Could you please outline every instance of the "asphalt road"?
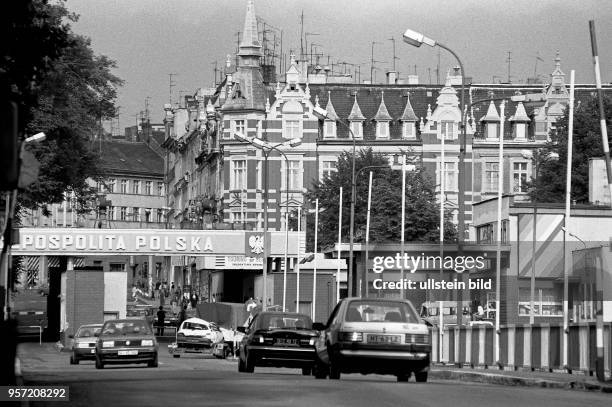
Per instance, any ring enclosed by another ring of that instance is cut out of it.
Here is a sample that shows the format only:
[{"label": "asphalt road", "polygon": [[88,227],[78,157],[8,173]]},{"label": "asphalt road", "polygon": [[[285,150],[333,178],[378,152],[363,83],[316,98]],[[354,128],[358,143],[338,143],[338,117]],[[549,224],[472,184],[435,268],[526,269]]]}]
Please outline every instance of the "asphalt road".
[{"label": "asphalt road", "polygon": [[59,353],[49,345],[25,344],[20,349],[25,385],[68,385],[70,392],[70,402],[30,402],[29,406],[165,406],[307,406],[349,406],[353,407],[390,406],[450,406],[454,407],[509,406],[610,406],[612,402],[610,394],[551,389],[500,386],[444,381],[433,381],[417,384],[412,379],[407,383],[397,383],[395,377],[372,375],[343,375],[341,381],[321,380],[302,376],[300,371],[290,369],[256,368],[254,374],[238,373],[236,360],[219,360],[212,357],[192,354],[176,359],[170,356],[165,345],[160,349],[160,367],[148,368],[144,365],[109,366],[97,371],[92,362],[81,362],[79,366],[69,365],[68,353]]}]

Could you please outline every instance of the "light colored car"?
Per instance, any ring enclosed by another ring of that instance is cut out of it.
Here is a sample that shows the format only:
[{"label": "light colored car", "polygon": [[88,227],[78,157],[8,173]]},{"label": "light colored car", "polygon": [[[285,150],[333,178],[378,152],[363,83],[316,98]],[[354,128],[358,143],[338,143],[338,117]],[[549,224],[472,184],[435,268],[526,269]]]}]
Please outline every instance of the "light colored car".
[{"label": "light colored car", "polygon": [[178,358],[184,352],[212,353],[218,344],[224,342],[224,336],[216,324],[197,318],[189,318],[182,323],[177,332],[176,342],[168,347],[174,358]]},{"label": "light colored car", "polygon": [[430,332],[427,326],[420,318],[411,303],[407,300],[347,298],[338,303],[325,325],[316,324],[312,327],[321,331],[315,345],[318,359],[315,365],[314,376],[320,379],[328,376],[332,379],[339,379],[341,373],[382,374],[391,374],[396,376],[399,382],[406,382],[413,372],[417,382],[426,382],[430,366],[431,344]]},{"label": "light colored car", "polygon": [[103,326],[100,334],[97,339],[96,346],[96,369],[102,369],[107,364],[118,364],[147,363],[149,367],[158,367],[158,343],[152,331],[151,326],[145,319],[118,319],[106,321]]},{"label": "light colored car", "polygon": [[83,325],[77,330],[77,334],[68,336],[73,339],[72,346],[72,350],[70,358],[70,364],[78,364],[82,360],[95,360],[95,347],[98,335],[100,334],[103,324],[89,324]]}]

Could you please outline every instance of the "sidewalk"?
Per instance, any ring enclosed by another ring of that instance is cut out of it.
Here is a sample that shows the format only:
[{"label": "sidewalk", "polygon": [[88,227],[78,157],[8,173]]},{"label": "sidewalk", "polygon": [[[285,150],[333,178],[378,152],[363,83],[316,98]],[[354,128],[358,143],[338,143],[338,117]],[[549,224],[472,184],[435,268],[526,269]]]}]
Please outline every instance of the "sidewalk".
[{"label": "sidewalk", "polygon": [[598,391],[608,393],[612,393],[612,379],[602,383],[597,381],[596,377],[581,374],[553,373],[536,371],[520,370],[519,371],[463,367],[465,368],[460,368],[451,366],[435,365],[430,372],[430,378],[441,380],[454,380],[466,382],[472,382],[512,386],[537,387],[580,390],[587,391]]}]

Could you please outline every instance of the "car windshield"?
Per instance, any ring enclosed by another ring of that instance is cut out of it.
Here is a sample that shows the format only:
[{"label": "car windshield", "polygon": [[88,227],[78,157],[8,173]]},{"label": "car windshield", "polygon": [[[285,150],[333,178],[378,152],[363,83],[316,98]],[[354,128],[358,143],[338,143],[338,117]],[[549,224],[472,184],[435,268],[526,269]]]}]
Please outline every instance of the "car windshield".
[{"label": "car windshield", "polygon": [[205,325],[200,323],[186,322],[185,322],[182,327],[182,329],[191,330],[209,330],[209,327]]},{"label": "car windshield", "polygon": [[76,336],[77,338],[81,338],[92,337],[101,332],[101,326],[81,326],[77,332]]},{"label": "car windshield", "polygon": [[132,321],[110,321],[105,323],[102,329],[101,336],[120,335],[148,335],[152,334],[149,324],[145,321],[141,320],[134,320]]},{"label": "car windshield", "polygon": [[389,322],[412,323],[418,323],[419,319],[413,309],[407,303],[399,302],[369,300],[357,300],[350,302],[345,318],[346,322]]},{"label": "car windshield", "polygon": [[272,314],[268,315],[263,315],[263,319],[261,325],[263,329],[312,329],[312,321],[308,316],[304,315],[295,315]]}]

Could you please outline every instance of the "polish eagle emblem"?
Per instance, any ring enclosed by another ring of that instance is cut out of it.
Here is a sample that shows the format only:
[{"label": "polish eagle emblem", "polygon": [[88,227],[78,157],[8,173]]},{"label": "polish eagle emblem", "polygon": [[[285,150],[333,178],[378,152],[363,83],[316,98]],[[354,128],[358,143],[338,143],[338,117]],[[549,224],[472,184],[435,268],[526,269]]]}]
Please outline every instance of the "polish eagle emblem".
[{"label": "polish eagle emblem", "polygon": [[251,249],[255,254],[259,254],[263,252],[264,250],[264,237],[262,236],[254,236],[254,235],[249,237],[249,245]]}]

